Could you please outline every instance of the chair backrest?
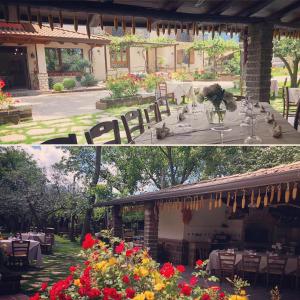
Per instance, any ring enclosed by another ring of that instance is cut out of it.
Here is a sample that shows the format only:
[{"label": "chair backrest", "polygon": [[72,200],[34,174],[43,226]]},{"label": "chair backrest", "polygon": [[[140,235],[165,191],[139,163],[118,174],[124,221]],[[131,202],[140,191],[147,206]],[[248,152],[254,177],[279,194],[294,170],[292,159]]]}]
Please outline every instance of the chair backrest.
[{"label": "chair backrest", "polygon": [[157,108],[158,120],[159,122],[162,121],[162,114],[167,114],[165,115],[170,116],[171,114],[167,98],[163,99],[161,98],[156,102],[157,104]]},{"label": "chair backrest", "polygon": [[104,143],[105,144],[121,144],[121,140],[119,127],[118,120],[113,120],[111,121],[107,121],[99,123],[90,129],[89,131],[85,132],[85,136],[88,144],[94,144],[93,139],[100,137],[103,135],[112,131],[114,132],[114,139]]},{"label": "chair backrest", "polygon": [[64,137],[58,138],[50,139],[42,143],[43,144],[67,144],[65,145],[72,144],[77,144],[77,139],[76,134],[69,134],[68,137]]},{"label": "chair backrest", "polygon": [[49,244],[53,245],[54,243],[54,235],[50,233],[46,233],[48,234],[45,234],[45,244]]},{"label": "chair backrest", "polygon": [[300,120],[300,98],[297,105],[296,115],[295,116],[294,123],[294,127],[297,131],[298,129],[298,128]]},{"label": "chair backrest", "polygon": [[148,124],[156,122],[160,121],[159,120],[158,112],[157,103],[155,103],[148,106],[148,107],[144,109],[144,113],[145,115],[146,121]]},{"label": "chair backrest", "polygon": [[[133,132],[138,131],[139,131],[140,134],[144,133],[144,128],[142,114],[140,109],[136,109],[138,110],[128,112],[124,115],[121,116],[121,117],[127,137],[128,143],[134,143],[132,135]],[[137,123],[136,123],[131,126],[130,123],[132,121],[137,121]]]},{"label": "chair backrest", "polygon": [[166,82],[160,82],[162,83],[158,83],[157,88],[158,92],[158,96],[159,98],[163,97],[162,98],[167,96],[168,92],[167,91],[167,86]]},{"label": "chair backrest", "polygon": [[250,254],[246,254],[242,256],[242,268],[245,270],[252,270],[256,272],[260,271],[259,270],[260,263],[261,259],[261,256],[259,255]]},{"label": "chair backrest", "polygon": [[271,274],[273,273],[280,274],[284,274],[287,261],[287,258],[278,256],[270,255],[268,255],[267,258],[267,272]]},{"label": "chair backrest", "polygon": [[12,241],[12,253],[14,257],[16,256],[20,256],[20,255],[28,257],[30,241]]},{"label": "chair backrest", "polygon": [[220,267],[221,270],[234,270],[235,266],[236,256],[237,255],[233,253],[223,252],[218,252]]},{"label": "chair backrest", "polygon": [[288,78],[286,77],[283,84],[283,87],[286,87]]}]

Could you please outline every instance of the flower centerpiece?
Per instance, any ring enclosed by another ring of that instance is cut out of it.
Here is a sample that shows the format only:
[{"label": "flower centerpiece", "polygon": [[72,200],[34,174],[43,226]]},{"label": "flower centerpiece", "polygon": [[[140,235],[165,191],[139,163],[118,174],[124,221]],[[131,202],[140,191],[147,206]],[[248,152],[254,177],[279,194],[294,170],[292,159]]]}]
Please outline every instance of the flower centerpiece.
[{"label": "flower centerpiece", "polygon": [[[92,234],[87,234],[82,245],[83,249],[81,254],[85,261],[82,265],[71,266],[67,278],[59,281],[51,286],[44,282],[39,292],[29,299],[34,300],[46,299],[77,300],[100,299],[112,300],[110,299],[120,300],[124,299],[143,300],[164,300],[183,299],[190,300],[194,299],[201,300],[228,300],[229,296],[221,290],[220,286],[208,286],[207,282],[217,281],[217,278],[209,275],[206,271],[206,263],[200,260],[196,261],[195,270],[189,279],[183,280],[182,275],[185,271],[184,265],[174,265],[168,262],[160,265],[150,257],[147,250],[135,246],[131,243],[126,243],[116,238],[109,237],[109,244],[93,238]],[[201,285],[201,281],[205,281],[205,286]]]},{"label": "flower centerpiece", "polygon": [[4,92],[3,89],[5,86],[5,82],[2,80],[0,80],[0,110],[8,109],[10,105],[11,105],[15,102],[14,101],[10,93]]},{"label": "flower centerpiece", "polygon": [[202,94],[199,95],[200,102],[204,102],[206,101],[210,103],[210,106],[207,106],[206,113],[208,120],[210,124],[214,124],[223,125],[225,116],[227,110],[230,111],[235,111],[237,107],[236,102],[232,94],[226,91],[218,84],[214,84],[204,88]]}]

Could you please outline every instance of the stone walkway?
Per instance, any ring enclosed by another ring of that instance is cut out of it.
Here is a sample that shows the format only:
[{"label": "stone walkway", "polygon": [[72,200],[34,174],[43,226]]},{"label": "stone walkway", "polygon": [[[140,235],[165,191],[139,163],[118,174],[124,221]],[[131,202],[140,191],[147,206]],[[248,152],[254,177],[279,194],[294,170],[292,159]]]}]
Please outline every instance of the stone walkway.
[{"label": "stone walkway", "polygon": [[15,294],[17,295],[10,295],[0,296],[0,300],[28,300],[29,298],[28,296],[20,294]]}]

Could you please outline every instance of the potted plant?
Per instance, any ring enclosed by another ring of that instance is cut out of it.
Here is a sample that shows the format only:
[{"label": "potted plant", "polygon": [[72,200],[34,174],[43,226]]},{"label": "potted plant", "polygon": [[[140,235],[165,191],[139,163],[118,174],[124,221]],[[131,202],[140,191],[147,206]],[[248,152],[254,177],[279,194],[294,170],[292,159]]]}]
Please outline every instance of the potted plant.
[{"label": "potted plant", "polygon": [[225,116],[227,110],[230,111],[235,111],[237,107],[236,102],[234,99],[232,94],[226,91],[218,84],[214,84],[204,88],[202,94],[199,95],[200,102],[209,102],[206,106],[206,113],[209,124],[214,124],[223,125]]},{"label": "potted plant", "polygon": [[237,276],[236,274],[233,279],[227,278],[226,278],[233,286],[234,291],[234,295],[229,296],[229,300],[248,300],[248,297],[245,290],[246,287],[250,286],[250,284]]}]

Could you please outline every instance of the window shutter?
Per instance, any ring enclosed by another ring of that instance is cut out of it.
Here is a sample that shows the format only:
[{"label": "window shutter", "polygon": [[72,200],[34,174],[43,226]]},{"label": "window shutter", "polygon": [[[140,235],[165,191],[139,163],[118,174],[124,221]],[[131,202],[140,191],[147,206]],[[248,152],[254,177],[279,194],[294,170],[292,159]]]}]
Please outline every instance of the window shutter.
[{"label": "window shutter", "polygon": [[191,49],[189,52],[189,64],[194,64],[195,62],[195,53],[194,49]]},{"label": "window shutter", "polygon": [[181,50],[177,50],[177,64],[182,64],[183,63],[184,51],[183,49],[179,49]]}]

